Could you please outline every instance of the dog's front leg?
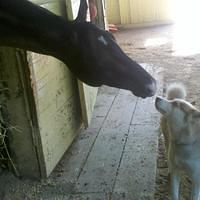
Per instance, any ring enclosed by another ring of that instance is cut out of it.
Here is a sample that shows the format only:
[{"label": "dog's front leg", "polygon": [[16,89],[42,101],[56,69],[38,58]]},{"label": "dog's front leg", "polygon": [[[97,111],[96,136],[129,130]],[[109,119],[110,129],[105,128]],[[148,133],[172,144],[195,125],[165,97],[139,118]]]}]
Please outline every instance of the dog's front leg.
[{"label": "dog's front leg", "polygon": [[171,199],[174,200],[179,200],[179,194],[180,178],[180,174],[176,171],[172,171],[170,172],[171,184]]},{"label": "dog's front leg", "polygon": [[200,182],[198,179],[198,182],[194,181],[193,180],[192,189],[192,193],[191,196],[192,194],[191,200],[200,200]]}]

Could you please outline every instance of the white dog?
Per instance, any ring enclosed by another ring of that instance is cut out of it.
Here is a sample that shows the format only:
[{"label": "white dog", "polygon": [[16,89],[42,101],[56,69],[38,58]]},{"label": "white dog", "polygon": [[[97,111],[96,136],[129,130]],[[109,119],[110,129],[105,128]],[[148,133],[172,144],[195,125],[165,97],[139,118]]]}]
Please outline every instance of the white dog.
[{"label": "white dog", "polygon": [[181,175],[182,170],[186,172],[190,178],[192,182],[192,200],[200,200],[200,111],[191,104],[184,99],[186,96],[186,91],[183,85],[177,84],[171,84],[167,89],[167,99],[161,97],[157,97],[156,100],[155,105],[158,111],[163,115],[161,119],[161,125],[162,131],[164,135],[166,148],[168,156],[168,161],[169,171],[171,179],[171,194],[172,200],[180,200],[179,192],[179,188]]}]

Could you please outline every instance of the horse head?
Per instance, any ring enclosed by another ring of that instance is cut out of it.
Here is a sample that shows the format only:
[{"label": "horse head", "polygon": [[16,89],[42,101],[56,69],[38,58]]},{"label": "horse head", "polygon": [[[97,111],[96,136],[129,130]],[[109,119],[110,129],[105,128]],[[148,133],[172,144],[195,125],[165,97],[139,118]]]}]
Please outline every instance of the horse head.
[{"label": "horse head", "polygon": [[117,43],[113,35],[106,31],[99,28],[90,22],[86,22],[87,8],[87,4],[86,0],[81,0],[77,18],[73,21],[67,21],[61,17],[56,15],[45,9],[25,0],[0,0],[0,46],[11,46],[25,49],[44,54],[53,56],[63,61],[76,76],[79,79],[89,85],[94,86],[108,85],[109,86],[129,90],[135,95],[142,98],[153,96],[156,91],[156,80],[141,66],[126,55]]}]

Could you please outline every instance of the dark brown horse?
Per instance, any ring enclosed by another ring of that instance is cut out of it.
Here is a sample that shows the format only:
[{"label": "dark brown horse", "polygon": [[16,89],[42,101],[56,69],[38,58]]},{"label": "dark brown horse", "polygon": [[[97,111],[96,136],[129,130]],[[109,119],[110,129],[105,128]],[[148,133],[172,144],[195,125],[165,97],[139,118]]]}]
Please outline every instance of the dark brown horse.
[{"label": "dark brown horse", "polygon": [[105,85],[130,90],[137,96],[145,98],[154,95],[156,91],[156,82],[154,78],[144,70],[141,66],[126,55],[117,44],[113,36],[106,31],[100,29],[96,26],[89,22],[85,22],[86,17],[87,5],[86,0],[82,0],[81,2],[77,19],[73,21],[67,21],[43,8],[36,5],[26,0],[0,0],[0,45],[20,48],[43,54],[54,56],[64,62],[75,75],[82,81],[92,86],[98,86]]}]

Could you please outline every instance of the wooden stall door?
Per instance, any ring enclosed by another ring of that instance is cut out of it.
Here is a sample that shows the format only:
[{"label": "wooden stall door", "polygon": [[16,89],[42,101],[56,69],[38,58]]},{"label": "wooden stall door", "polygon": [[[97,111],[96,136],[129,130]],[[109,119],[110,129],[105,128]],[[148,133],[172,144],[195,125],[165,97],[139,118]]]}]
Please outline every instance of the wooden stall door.
[{"label": "wooden stall door", "polygon": [[[47,177],[52,171],[72,142],[79,130],[82,124],[80,102],[77,80],[64,63],[50,56],[43,55],[30,52],[28,53],[29,59],[29,65],[32,72],[31,74],[32,84],[34,91],[39,129],[38,142],[38,157],[40,161],[40,166],[42,177]],[[63,1],[53,0],[31,0],[53,12],[58,15],[63,15]],[[65,11],[65,17],[66,15],[66,9]]]}]

